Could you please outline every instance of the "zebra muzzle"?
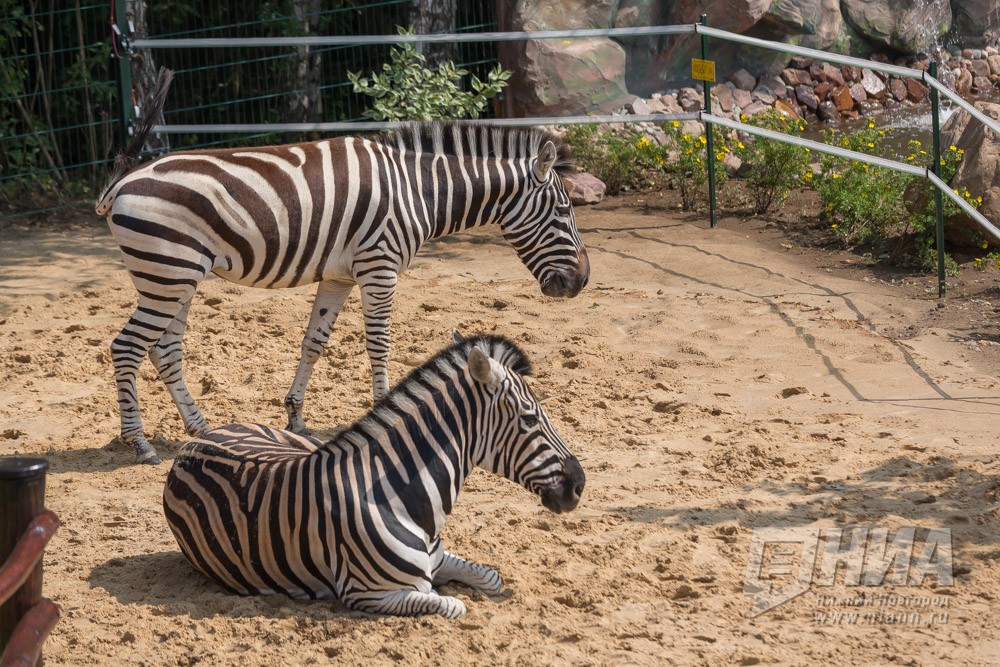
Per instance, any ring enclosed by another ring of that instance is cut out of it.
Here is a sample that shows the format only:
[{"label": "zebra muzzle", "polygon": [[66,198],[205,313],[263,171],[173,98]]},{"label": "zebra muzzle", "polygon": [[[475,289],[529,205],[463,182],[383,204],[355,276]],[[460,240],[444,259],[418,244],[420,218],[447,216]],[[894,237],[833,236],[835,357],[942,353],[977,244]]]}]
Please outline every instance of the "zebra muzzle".
[{"label": "zebra muzzle", "polygon": [[542,503],[546,508],[555,513],[569,512],[578,505],[585,486],[585,475],[577,457],[570,456],[563,461],[563,478],[557,483],[543,490],[541,494]]},{"label": "zebra muzzle", "polygon": [[577,263],[575,269],[571,270],[554,272],[545,278],[540,285],[542,293],[547,296],[553,297],[570,298],[576,296],[588,282],[590,274],[590,265],[586,249],[581,247],[578,252]]}]

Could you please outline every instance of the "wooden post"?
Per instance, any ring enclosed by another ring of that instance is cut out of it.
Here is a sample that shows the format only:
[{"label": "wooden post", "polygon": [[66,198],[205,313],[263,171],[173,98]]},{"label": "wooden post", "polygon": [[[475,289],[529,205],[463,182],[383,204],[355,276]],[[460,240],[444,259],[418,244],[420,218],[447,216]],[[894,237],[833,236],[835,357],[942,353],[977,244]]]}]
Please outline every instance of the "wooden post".
[{"label": "wooden post", "polygon": [[[45,476],[49,466],[48,460],[34,458],[12,457],[0,457],[0,565],[6,561],[34,518],[44,511]],[[24,584],[7,602],[0,606],[0,654],[2,654],[21,618],[42,599],[42,563],[40,559]]]}]

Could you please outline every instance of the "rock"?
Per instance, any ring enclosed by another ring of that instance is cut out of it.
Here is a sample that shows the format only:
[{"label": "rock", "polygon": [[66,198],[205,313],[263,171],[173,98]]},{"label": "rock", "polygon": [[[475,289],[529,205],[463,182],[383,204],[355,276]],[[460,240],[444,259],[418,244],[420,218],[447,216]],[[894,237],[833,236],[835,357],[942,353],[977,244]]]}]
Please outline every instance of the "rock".
[{"label": "rock", "polygon": [[977,76],[973,79],[972,92],[980,95],[987,94],[992,91],[994,87],[989,78]]},{"label": "rock", "polygon": [[825,64],[823,67],[823,71],[826,76],[827,80],[838,86],[841,86],[845,84],[844,78],[840,70],[831,64]]},{"label": "rock", "polygon": [[795,96],[797,101],[812,112],[816,111],[819,105],[819,99],[811,86],[803,85],[795,87]]},{"label": "rock", "polygon": [[972,73],[973,77],[988,77],[991,73],[991,67],[988,61],[989,60],[979,59],[968,61],[967,69]]},{"label": "rock", "polygon": [[777,100],[774,105],[774,109],[783,115],[794,120],[800,119],[802,115],[800,108],[790,100]]},{"label": "rock", "polygon": [[745,91],[752,91],[756,85],[756,78],[744,69],[740,69],[730,76],[729,80],[733,83],[736,88]]},{"label": "rock", "polygon": [[[754,28],[757,31],[795,37],[802,46],[823,49],[833,46],[837,41],[843,25],[843,21],[838,0],[773,0],[768,11]],[[813,59],[804,57],[796,57],[792,66],[806,70]]]},{"label": "rock", "polygon": [[850,86],[849,89],[851,96],[855,102],[860,103],[867,100],[867,95],[863,86],[859,83],[855,83]]},{"label": "rock", "polygon": [[812,64],[808,70],[810,77],[820,83],[826,82],[827,78],[826,74],[822,67],[817,64]]},{"label": "rock", "polygon": [[781,79],[788,85],[794,87],[800,85],[811,85],[812,79],[808,72],[807,72],[802,69],[786,68],[781,72]]},{"label": "rock", "polygon": [[660,97],[656,97],[645,102],[650,112],[655,114],[660,113],[667,113],[665,103],[661,101]]},{"label": "rock", "polygon": [[879,98],[885,95],[886,87],[882,80],[870,70],[866,68],[862,70],[861,85],[869,97]]},{"label": "rock", "polygon": [[814,89],[814,93],[818,100],[822,101],[826,99],[828,94],[835,88],[834,84],[830,82],[825,82],[817,85]]},{"label": "rock", "polygon": [[907,99],[912,102],[921,102],[926,99],[929,93],[929,89],[919,81],[915,79],[906,79],[907,95]]},{"label": "rock", "polygon": [[1000,75],[1000,55],[990,55],[987,59],[990,69],[990,73],[994,75]]},{"label": "rock", "polygon": [[667,113],[680,113],[684,112],[683,107],[678,103],[676,95],[670,94],[661,96],[658,101],[664,106],[664,111]]},{"label": "rock", "polygon": [[689,112],[699,110],[703,108],[704,98],[702,93],[691,87],[685,87],[680,90],[678,94],[678,101],[684,112]]},{"label": "rock", "polygon": [[[1000,220],[1000,136],[989,130],[981,122],[970,122],[966,119],[956,119],[955,116],[968,116],[966,111],[957,111],[945,125],[945,135],[949,137],[956,136],[955,128],[964,127],[951,144],[946,144],[943,148],[948,151],[948,145],[955,145],[957,149],[966,151],[951,182],[952,187],[961,191],[966,189],[976,197],[980,196],[984,199],[978,210],[989,220],[996,222]],[[976,108],[995,121],[1000,122],[1000,105],[986,102],[975,102]],[[954,221],[960,224],[975,224],[967,216],[961,215]]]},{"label": "rock", "polygon": [[[505,68],[513,71],[506,93],[516,115],[558,115],[594,112],[609,112],[622,106],[632,99],[626,88],[626,53],[619,43],[607,38],[587,38],[570,40],[533,40],[500,43],[500,60]],[[618,0],[580,0],[570,13],[559,3],[530,0],[513,0],[504,30],[540,30],[612,27]]]},{"label": "rock", "polygon": [[[815,63],[815,59],[803,56],[793,56],[789,61],[789,67],[801,70],[806,70]],[[777,4],[784,4],[791,5],[794,3],[783,3],[779,1]],[[807,3],[801,2],[800,5]]]},{"label": "rock", "polygon": [[861,69],[855,66],[846,65],[841,67],[841,71],[845,82],[850,82],[857,81],[861,76]]},{"label": "rock", "polygon": [[757,88],[758,89],[762,87],[770,90],[776,99],[784,99],[788,97],[785,83],[779,78],[772,76],[764,76],[760,78]]},{"label": "rock", "polygon": [[831,100],[826,100],[819,105],[816,112],[818,117],[823,121],[831,121],[836,119],[840,116],[838,110],[835,104]]},{"label": "rock", "polygon": [[905,83],[900,79],[889,79],[888,88],[894,100],[901,101],[907,98],[907,88]]},{"label": "rock", "polygon": [[954,84],[954,90],[958,95],[963,96],[968,95],[971,91],[974,77],[969,70],[962,68],[959,71]]},{"label": "rock", "polygon": [[770,88],[763,86],[758,86],[752,91],[753,99],[761,103],[768,105],[773,105],[778,98]]},{"label": "rock", "polygon": [[949,0],[841,0],[841,7],[846,22],[872,44],[907,54],[911,54],[928,49],[938,42],[951,28],[952,12]]},{"label": "rock", "polygon": [[743,109],[743,113],[750,117],[768,110],[770,106],[757,101],[753,101],[748,106]]},{"label": "rock", "polygon": [[733,89],[732,84],[728,82],[727,83],[713,88],[713,93],[717,100],[719,108],[724,112],[728,113],[732,111],[734,106]]},{"label": "rock", "polygon": [[861,114],[867,116],[871,116],[882,110],[882,106],[881,102],[873,98],[869,98],[858,103],[858,109]]},{"label": "rock", "polygon": [[575,173],[562,177],[571,201],[575,205],[596,204],[603,200],[606,190],[605,184],[599,179],[588,173]]},{"label": "rock", "polygon": [[731,153],[724,154],[722,162],[726,170],[727,176],[734,177],[738,174],[743,164],[741,159]]},{"label": "rock", "polygon": [[753,102],[753,98],[751,93],[737,87],[732,90],[733,98],[737,107],[743,109]]},{"label": "rock", "polygon": [[834,104],[838,112],[844,112],[853,109],[855,102],[850,90],[846,85],[835,88],[831,92],[829,98]]},{"label": "rock", "polygon": [[952,0],[952,9],[954,13],[953,26],[955,31],[960,38],[960,42],[966,42],[982,39],[987,31],[997,32],[1000,28],[1000,15],[997,11],[996,0]]},{"label": "rock", "polygon": [[626,106],[627,107],[631,115],[648,115],[652,113],[648,104],[641,98],[638,97]]}]

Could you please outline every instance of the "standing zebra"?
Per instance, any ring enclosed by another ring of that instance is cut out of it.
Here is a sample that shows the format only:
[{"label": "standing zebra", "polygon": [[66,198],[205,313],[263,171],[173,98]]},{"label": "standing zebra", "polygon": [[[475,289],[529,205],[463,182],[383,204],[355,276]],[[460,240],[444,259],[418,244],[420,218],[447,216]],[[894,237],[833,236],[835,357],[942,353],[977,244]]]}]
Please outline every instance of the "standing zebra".
[{"label": "standing zebra", "polygon": [[438,537],[463,483],[474,465],[502,475],[540,496],[544,506],[557,513],[575,509],[586,482],[583,470],[555,430],[522,376],[531,370],[525,354],[510,341],[496,336],[481,336],[462,341],[457,335],[455,343],[409,374],[363,418],[328,442],[254,424],[233,424],[213,430],[187,444],[176,457],[167,479],[163,502],[167,520],[183,554],[198,571],[240,595],[282,593],[297,598],[338,598],[350,608],[376,613],[404,615],[438,614],[455,619],[467,610],[458,598],[437,595],[433,585],[455,580],[490,594],[500,593],[502,582],[496,570],[469,562],[444,550]]},{"label": "standing zebra", "polygon": [[305,432],[302,408],[306,385],[340,310],[355,284],[359,286],[375,399],[388,391],[389,320],[397,279],[425,241],[473,227],[496,223],[548,297],[572,297],[579,293],[589,278],[589,262],[561,176],[573,167],[564,143],[546,132],[457,124],[413,124],[387,136],[364,139],[351,137],[282,146],[176,152],[130,171],[165,97],[172,73],[162,72],[141,124],[95,209],[107,219],[139,296],[137,308],[111,347],[121,418],[121,439],[133,446],[138,462],[160,462],[143,431],[136,387],[137,370],[147,353],[170,392],[189,434],[198,435],[209,428],[182,380],[182,340],[189,308],[198,283],[210,273],[246,286],[277,288],[319,283],[296,374],[284,402],[292,431]]}]

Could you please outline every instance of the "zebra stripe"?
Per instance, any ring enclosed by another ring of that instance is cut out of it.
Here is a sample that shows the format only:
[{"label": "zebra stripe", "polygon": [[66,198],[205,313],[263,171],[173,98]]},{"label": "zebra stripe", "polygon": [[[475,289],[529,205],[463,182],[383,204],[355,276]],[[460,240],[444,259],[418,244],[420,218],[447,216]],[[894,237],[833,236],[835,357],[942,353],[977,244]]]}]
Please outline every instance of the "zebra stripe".
[{"label": "zebra stripe", "polygon": [[356,423],[327,443],[287,431],[244,422],[217,428],[188,443],[175,458],[164,491],[164,512],[181,551],[196,570],[232,591],[242,594],[282,593],[295,598],[337,598],[352,608],[375,613],[410,615],[437,613],[452,619],[466,612],[460,600],[436,594],[434,586],[454,579],[494,595],[503,587],[497,571],[464,560],[444,550],[438,538],[464,481],[475,465],[513,480],[541,497],[543,504],[555,513],[574,509],[586,483],[582,469],[552,425],[522,376],[531,371],[525,355],[513,343],[500,337],[482,336],[455,343],[415,370]]},{"label": "zebra stripe", "polygon": [[[573,168],[566,147],[558,138],[544,131],[439,123],[414,124],[389,135],[367,138],[349,137],[283,146],[190,151],[169,154],[126,173],[122,165],[96,207],[98,214],[106,216],[138,295],[138,306],[112,346],[124,441],[134,446],[139,461],[159,462],[143,433],[135,384],[137,369],[148,352],[181,412],[187,432],[196,436],[206,424],[182,381],[182,340],[188,307],[199,282],[211,273],[246,286],[280,288],[319,283],[295,378],[285,399],[291,431],[305,432],[302,409],[306,385],[342,306],[354,285],[359,285],[375,398],[388,391],[389,321],[397,280],[426,241],[476,226],[496,223],[547,296],[574,297],[589,280],[589,262],[561,176]],[[168,343],[153,351],[165,335]]]}]

